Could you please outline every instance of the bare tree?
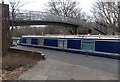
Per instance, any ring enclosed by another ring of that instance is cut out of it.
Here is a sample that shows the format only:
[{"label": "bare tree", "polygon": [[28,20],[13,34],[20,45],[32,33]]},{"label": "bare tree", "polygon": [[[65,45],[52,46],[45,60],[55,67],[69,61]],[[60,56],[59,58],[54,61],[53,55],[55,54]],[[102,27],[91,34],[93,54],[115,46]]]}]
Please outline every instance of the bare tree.
[{"label": "bare tree", "polygon": [[[78,22],[80,21],[81,17],[81,8],[78,8],[79,3],[74,0],[50,0],[52,1],[48,3],[47,8],[48,6],[48,11],[50,12],[47,12],[53,14],[57,16],[62,16],[63,18],[63,20],[68,21],[66,22],[77,24],[75,23],[80,24]],[[71,34],[75,34],[74,28],[72,28],[66,27],[66,28]]]},{"label": "bare tree", "polygon": [[[24,3],[23,4],[21,0],[8,0],[10,8],[10,18],[12,22],[11,30],[10,35],[12,37],[12,35],[14,28],[14,22],[16,19],[16,17],[18,10],[26,4],[26,2]],[[12,39],[11,39],[10,43],[11,42],[12,45]]]},{"label": "bare tree", "polygon": [[[8,0],[10,6],[10,17],[12,21],[15,21],[16,20],[16,15],[17,15],[17,13],[21,7],[23,7],[27,2],[24,3],[21,0]],[[12,26],[12,29],[13,29],[13,26]],[[14,25],[12,24],[12,25]]]},{"label": "bare tree", "polygon": [[96,21],[101,21],[107,24],[109,27],[110,28],[115,31],[118,31],[118,3],[116,2],[104,2],[101,0],[96,0],[96,1],[93,5],[92,12],[94,15]]}]

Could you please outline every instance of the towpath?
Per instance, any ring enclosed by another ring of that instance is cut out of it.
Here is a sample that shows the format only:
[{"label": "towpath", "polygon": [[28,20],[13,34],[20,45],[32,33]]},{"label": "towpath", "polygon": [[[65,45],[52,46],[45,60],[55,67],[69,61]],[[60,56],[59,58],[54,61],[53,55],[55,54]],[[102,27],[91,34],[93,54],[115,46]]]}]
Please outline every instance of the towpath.
[{"label": "towpath", "polygon": [[[37,48],[34,48],[22,46],[18,46],[13,48],[27,50],[33,51],[40,52],[46,55],[47,59],[48,60],[42,61],[41,61],[34,67],[32,69],[21,76],[20,79],[40,79],[46,80],[44,79],[50,79],[50,80],[55,78],[55,75],[57,80],[62,79],[68,79],[83,80],[81,79],[90,80],[98,80],[102,79],[105,80],[109,80],[118,79],[118,60],[104,58],[89,56],[88,57],[80,54],[75,54],[66,52],[50,50]],[[31,78],[34,74],[36,76],[32,78]],[[74,75],[76,76],[73,76]],[[39,78],[40,77],[42,78]]]}]

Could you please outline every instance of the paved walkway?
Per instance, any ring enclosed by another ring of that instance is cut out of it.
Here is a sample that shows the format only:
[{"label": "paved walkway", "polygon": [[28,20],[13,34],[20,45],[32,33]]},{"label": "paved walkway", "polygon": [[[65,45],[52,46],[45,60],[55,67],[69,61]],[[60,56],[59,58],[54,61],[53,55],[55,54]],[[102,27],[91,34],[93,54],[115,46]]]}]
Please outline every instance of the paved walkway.
[{"label": "paved walkway", "polygon": [[118,75],[118,60],[109,59],[105,58],[102,58],[90,56],[87,57],[80,54],[76,54],[64,52],[51,50],[35,48],[21,46],[15,47],[13,48],[20,49],[30,51],[39,52],[44,53],[48,59],[49,60],[41,61],[33,68],[29,71],[25,73],[25,74],[20,77],[25,80],[28,79],[34,80],[35,79],[43,79],[43,80],[47,79],[51,80],[56,78],[56,80],[63,79],[72,79],[79,80],[77,79],[84,80],[91,80],[107,79],[107,80],[118,79],[117,77]]},{"label": "paved walkway", "polygon": [[45,54],[47,58],[56,60],[69,63],[72,64],[78,65],[91,68],[100,70],[113,73],[116,74],[118,74],[118,60],[111,59],[98,57],[90,56],[87,57],[83,55],[79,54],[69,53],[67,52],[57,51],[44,49],[36,48],[21,46],[17,46],[19,47],[15,47],[13,48],[27,50],[36,52],[40,52]]},{"label": "paved walkway", "polygon": [[54,60],[50,59],[46,59],[48,60],[43,60],[39,62],[38,63],[38,64],[33,67],[33,68],[26,72],[22,75],[18,78],[20,79],[23,80],[118,80],[117,76],[111,73],[98,70],[93,69],[86,67],[81,66],[67,63]]}]

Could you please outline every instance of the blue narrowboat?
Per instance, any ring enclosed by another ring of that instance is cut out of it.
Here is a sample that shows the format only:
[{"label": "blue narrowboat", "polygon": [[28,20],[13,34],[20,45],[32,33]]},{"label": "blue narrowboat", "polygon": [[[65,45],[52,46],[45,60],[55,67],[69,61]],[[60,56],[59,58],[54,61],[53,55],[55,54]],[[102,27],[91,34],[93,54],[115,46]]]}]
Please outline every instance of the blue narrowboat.
[{"label": "blue narrowboat", "polygon": [[120,59],[120,40],[118,36],[106,35],[47,35],[43,36],[27,35],[26,36],[22,36],[20,40],[20,45],[25,46],[39,48],[43,48],[55,50],[68,52],[88,55],[102,57],[116,59]]}]

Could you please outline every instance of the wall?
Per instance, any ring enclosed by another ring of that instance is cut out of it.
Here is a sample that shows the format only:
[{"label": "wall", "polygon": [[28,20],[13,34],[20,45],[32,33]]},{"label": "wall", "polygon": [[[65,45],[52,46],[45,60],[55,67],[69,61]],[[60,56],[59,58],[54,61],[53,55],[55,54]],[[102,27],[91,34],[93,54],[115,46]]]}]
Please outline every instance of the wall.
[{"label": "wall", "polygon": [[20,43],[26,43],[26,38],[21,38],[20,41]]},{"label": "wall", "polygon": [[56,39],[44,39],[44,45],[46,46],[50,46],[57,47],[58,45],[58,40]]},{"label": "wall", "polygon": [[105,52],[112,53],[119,53],[120,55],[120,42],[106,41],[96,41],[95,44],[95,51]]},{"label": "wall", "polygon": [[68,40],[67,47],[68,48],[77,49],[81,49],[81,40]]}]

